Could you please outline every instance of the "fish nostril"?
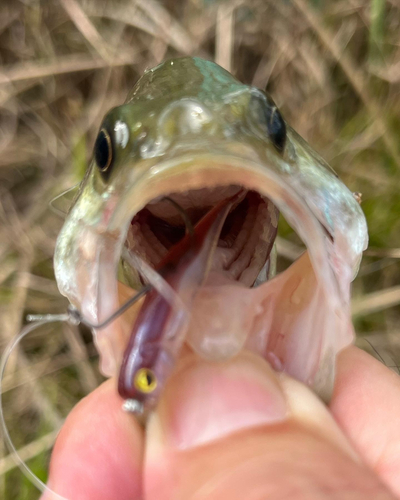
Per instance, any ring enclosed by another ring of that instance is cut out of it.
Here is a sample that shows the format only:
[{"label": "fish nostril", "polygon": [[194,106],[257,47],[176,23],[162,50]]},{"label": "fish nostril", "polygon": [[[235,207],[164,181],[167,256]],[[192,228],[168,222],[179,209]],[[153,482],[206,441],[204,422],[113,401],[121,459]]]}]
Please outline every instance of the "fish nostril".
[{"label": "fish nostril", "polygon": [[185,98],[170,104],[164,111],[160,118],[160,129],[165,133],[169,135],[177,135],[196,134],[204,131],[213,132],[215,120],[212,113],[203,104],[194,99]]}]

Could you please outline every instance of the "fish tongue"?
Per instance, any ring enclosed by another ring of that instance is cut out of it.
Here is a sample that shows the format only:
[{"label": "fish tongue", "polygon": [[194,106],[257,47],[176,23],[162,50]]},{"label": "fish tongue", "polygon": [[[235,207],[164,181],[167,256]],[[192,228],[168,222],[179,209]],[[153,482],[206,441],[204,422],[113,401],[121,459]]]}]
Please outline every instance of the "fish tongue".
[{"label": "fish tongue", "polygon": [[195,227],[193,235],[187,234],[179,243],[172,247],[158,267],[159,272],[169,286],[175,293],[179,300],[171,301],[169,295],[163,293],[159,286],[155,286],[147,295],[134,324],[127,347],[125,351],[121,367],[118,386],[119,392],[122,397],[144,401],[146,397],[135,389],[134,378],[137,370],[143,367],[154,369],[159,380],[165,380],[173,367],[175,359],[182,345],[188,325],[188,316],[183,309],[190,309],[197,292],[206,278],[210,269],[213,255],[225,220],[237,196],[219,203],[202,218]]}]

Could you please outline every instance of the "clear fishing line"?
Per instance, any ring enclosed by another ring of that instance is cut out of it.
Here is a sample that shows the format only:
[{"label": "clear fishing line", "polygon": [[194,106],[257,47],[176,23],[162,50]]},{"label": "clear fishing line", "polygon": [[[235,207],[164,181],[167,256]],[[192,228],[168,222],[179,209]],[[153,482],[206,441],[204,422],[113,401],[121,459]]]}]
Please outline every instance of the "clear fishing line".
[{"label": "clear fishing line", "polygon": [[24,338],[33,331],[46,324],[54,322],[69,322],[70,318],[70,314],[61,314],[57,315],[47,315],[46,319],[41,320],[25,326],[17,336],[10,341],[2,355],[0,365],[0,420],[3,432],[5,442],[14,460],[25,475],[40,491],[50,493],[53,500],[69,500],[55,492],[46,486],[22,459],[13,443],[6,424],[3,406],[3,381],[6,367],[11,354],[21,341]]},{"label": "clear fishing line", "polygon": [[32,471],[19,454],[12,440],[5,420],[5,416],[3,406],[3,382],[6,368],[12,353],[23,339],[31,333],[44,325],[55,322],[68,323],[74,325],[78,325],[82,323],[91,328],[95,329],[99,329],[108,325],[128,309],[148,292],[153,287],[147,284],[143,289],[129,299],[116,311],[104,321],[98,324],[93,324],[85,320],[79,311],[71,305],[68,309],[68,312],[63,314],[28,315],[27,320],[32,322],[21,329],[23,330],[11,340],[2,354],[0,362],[0,422],[4,436],[4,440],[14,460],[26,477],[42,492],[46,492],[51,495],[51,500],[70,500],[58,494],[50,488]]}]

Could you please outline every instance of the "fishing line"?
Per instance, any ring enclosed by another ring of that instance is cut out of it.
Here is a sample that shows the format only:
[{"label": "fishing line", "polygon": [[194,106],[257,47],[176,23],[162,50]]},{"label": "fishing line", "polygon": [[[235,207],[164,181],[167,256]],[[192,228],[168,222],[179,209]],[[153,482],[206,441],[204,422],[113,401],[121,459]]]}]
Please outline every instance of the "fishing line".
[{"label": "fishing line", "polygon": [[388,368],[396,368],[399,375],[400,375],[400,367],[396,365],[387,365],[387,364],[381,355],[371,342],[366,338],[364,336],[363,340],[365,340],[370,346],[376,354],[381,362]]},{"label": "fishing line", "polygon": [[39,490],[43,492],[47,491],[52,495],[54,499],[61,500],[68,500],[47,487],[45,483],[39,479],[36,475],[22,459],[13,443],[6,424],[3,406],[3,382],[5,370],[11,354],[23,338],[33,331],[45,324],[56,322],[69,322],[69,314],[58,314],[56,315],[47,315],[46,319],[34,323],[30,325],[26,325],[21,331],[7,346],[1,357],[0,370],[0,420],[5,442],[14,460],[26,476]]},{"label": "fishing line", "polygon": [[139,292],[129,299],[116,311],[103,322],[96,324],[91,323],[85,319],[78,309],[71,305],[68,309],[66,313],[58,314],[34,315],[28,315],[26,320],[32,323],[25,326],[18,335],[11,340],[2,354],[0,362],[0,422],[3,432],[5,442],[15,462],[30,481],[42,492],[50,493],[55,500],[69,500],[52,490],[42,481],[38,477],[28,466],[19,454],[12,440],[6,423],[3,405],[3,384],[5,372],[11,354],[21,341],[29,334],[44,325],[55,322],[68,323],[76,326],[82,323],[91,328],[98,329],[103,328],[108,325],[128,309],[148,292],[152,289],[152,285],[145,285]]}]

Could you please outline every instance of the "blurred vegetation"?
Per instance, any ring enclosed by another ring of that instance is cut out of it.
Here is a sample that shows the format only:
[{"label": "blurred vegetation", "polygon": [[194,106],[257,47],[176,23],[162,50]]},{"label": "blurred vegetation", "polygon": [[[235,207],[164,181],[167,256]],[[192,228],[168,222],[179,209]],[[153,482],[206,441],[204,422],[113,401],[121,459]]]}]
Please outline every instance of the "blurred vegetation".
[{"label": "blurred vegetation", "polygon": [[[129,89],[143,71],[166,58],[190,53],[217,60],[244,82],[269,89],[288,122],[328,160],[351,190],[361,192],[370,231],[370,244],[354,286],[354,316],[359,345],[381,358],[390,367],[400,364],[399,316],[400,198],[398,192],[400,177],[400,6],[397,0],[228,0],[58,0],[3,0],[0,5],[0,260],[1,352],[9,339],[19,331],[27,313],[47,313],[64,311],[67,304],[58,292],[53,276],[52,259],[55,239],[63,221],[48,210],[48,202],[54,195],[75,184],[82,177],[102,116],[112,106],[122,103]],[[25,341],[6,376],[4,396],[7,420],[18,448],[35,472],[45,481],[49,452],[56,430],[72,406],[101,381],[90,332],[58,325],[42,329]],[[5,451],[0,459],[0,499],[38,499],[38,491],[26,480]],[[283,223],[280,236],[290,251],[291,235]]]}]

